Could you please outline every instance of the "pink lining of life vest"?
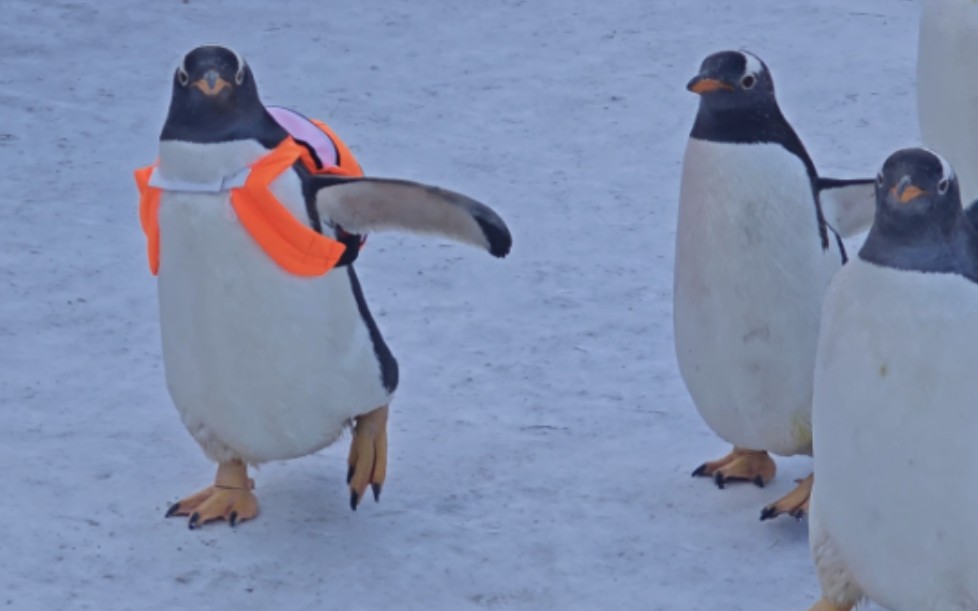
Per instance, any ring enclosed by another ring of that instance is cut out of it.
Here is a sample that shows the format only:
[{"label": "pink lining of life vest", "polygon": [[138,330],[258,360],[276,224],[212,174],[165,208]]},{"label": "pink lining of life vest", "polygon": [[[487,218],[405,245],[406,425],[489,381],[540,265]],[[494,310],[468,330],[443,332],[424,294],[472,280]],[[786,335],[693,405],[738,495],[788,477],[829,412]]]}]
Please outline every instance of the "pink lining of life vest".
[{"label": "pink lining of life vest", "polygon": [[267,110],[272,116],[294,139],[303,141],[312,147],[324,167],[338,166],[338,155],[335,145],[322,129],[317,126],[309,119],[297,112],[283,107],[267,106]]}]

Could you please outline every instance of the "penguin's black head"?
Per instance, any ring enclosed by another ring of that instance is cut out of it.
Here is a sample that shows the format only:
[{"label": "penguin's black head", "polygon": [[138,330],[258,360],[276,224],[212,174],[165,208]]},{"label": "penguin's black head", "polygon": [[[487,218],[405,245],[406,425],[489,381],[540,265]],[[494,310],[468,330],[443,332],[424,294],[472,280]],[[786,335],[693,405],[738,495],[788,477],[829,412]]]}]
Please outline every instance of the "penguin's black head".
[{"label": "penguin's black head", "polygon": [[251,99],[257,99],[257,92],[247,64],[236,52],[225,47],[217,46],[201,46],[186,54],[174,73],[174,93],[192,96],[200,102],[209,104],[228,105],[235,101]]},{"label": "penguin's black head", "polygon": [[687,90],[701,95],[701,104],[708,107],[725,108],[752,107],[775,101],[773,81],[767,67],[761,59],[751,53],[744,51],[723,51],[712,54],[703,60],[699,73],[687,84]]},{"label": "penguin's black head", "polygon": [[961,206],[958,181],[950,165],[936,153],[920,148],[910,148],[895,152],[886,160],[877,178],[876,191],[876,214],[873,225],[859,254],[862,259],[886,267],[923,272],[958,273],[978,282],[978,234],[967,220]]},{"label": "penguin's black head", "polygon": [[922,224],[937,225],[958,219],[962,215],[958,182],[954,172],[948,163],[934,152],[921,148],[907,148],[893,153],[885,162],[877,178],[876,191],[877,209],[875,222],[884,224],[889,229],[906,228],[909,232]]},{"label": "penguin's black head", "polygon": [[760,143],[778,144],[800,158],[813,178],[817,175],[814,165],[797,135],[781,112],[776,99],[772,76],[764,62],[754,54],[746,51],[723,51],[712,54],[703,60],[699,73],[687,84],[687,89],[700,95],[697,116],[690,134],[692,138],[714,142],[755,144]]},{"label": "penguin's black head", "polygon": [[160,140],[179,140],[202,143],[226,142],[232,140],[255,139],[272,148],[285,137],[285,132],[266,111],[259,97],[252,70],[238,53],[226,47],[207,44],[193,49],[182,58],[173,75],[171,102],[167,119]]}]

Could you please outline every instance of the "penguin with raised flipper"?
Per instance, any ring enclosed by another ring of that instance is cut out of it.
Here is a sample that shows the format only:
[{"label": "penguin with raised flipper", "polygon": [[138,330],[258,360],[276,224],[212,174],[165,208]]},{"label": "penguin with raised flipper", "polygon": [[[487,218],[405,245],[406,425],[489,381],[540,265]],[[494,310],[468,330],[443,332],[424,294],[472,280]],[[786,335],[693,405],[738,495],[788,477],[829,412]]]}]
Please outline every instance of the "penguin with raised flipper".
[{"label": "penguin with raised flipper", "polygon": [[[681,184],[675,257],[674,296],[675,347],[680,371],[694,402],[709,427],[735,447],[726,457],[700,465],[692,475],[711,477],[721,489],[730,481],[750,481],[762,487],[773,478],[777,467],[768,452],[783,455],[810,454],[812,376],[822,297],[830,279],[847,259],[841,238],[863,231],[873,219],[873,179],[837,180],[820,178],[811,159],[777,104],[772,76],[762,59],[746,51],[723,51],[708,56],[687,88],[700,96],[699,109],[686,147]],[[800,518],[806,512],[812,476],[787,496],[763,509],[762,520],[785,512]]]},{"label": "penguin with raised flipper", "polygon": [[377,500],[386,475],[388,407],[398,382],[398,366],[369,310],[353,265],[366,232],[389,229],[436,234],[479,247],[500,258],[509,252],[512,238],[503,220],[487,206],[458,193],[408,181],[363,177],[348,148],[322,124],[331,146],[315,146],[282,126],[302,122],[301,115],[271,111],[261,104],[252,70],[235,51],[221,46],[200,46],[185,55],[174,73],[170,108],[160,137],[158,163],[136,172],[141,194],[141,221],[147,236],[151,268],[157,273],[163,355],[168,390],[188,430],[218,467],[214,485],[172,505],[166,515],[188,516],[191,529],[212,520],[226,519],[231,525],[256,516],[259,509],[246,466],[307,455],[334,443],[348,425],[353,427],[347,478],[354,510],[370,486]]}]

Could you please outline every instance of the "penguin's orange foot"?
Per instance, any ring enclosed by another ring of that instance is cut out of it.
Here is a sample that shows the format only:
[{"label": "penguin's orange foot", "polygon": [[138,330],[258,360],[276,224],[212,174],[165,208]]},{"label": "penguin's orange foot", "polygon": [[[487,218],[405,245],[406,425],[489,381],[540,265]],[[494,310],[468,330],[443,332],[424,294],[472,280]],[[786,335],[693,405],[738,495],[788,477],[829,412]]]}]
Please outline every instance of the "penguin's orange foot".
[{"label": "penguin's orange foot", "polygon": [[735,447],[728,455],[718,460],[704,463],[692,472],[693,477],[712,477],[717,486],[722,489],[729,482],[749,481],[760,487],[764,487],[774,476],[776,472],[776,464],[766,451],[749,450]]},{"label": "penguin's orange foot", "polygon": [[389,408],[385,406],[357,417],[349,455],[347,480],[350,490],[350,507],[355,511],[366,493],[367,485],[371,486],[375,502],[379,501],[382,487],[386,476],[387,460],[387,424]]},{"label": "penguin's orange foot", "polygon": [[760,518],[762,521],[776,517],[783,514],[787,514],[799,520],[808,513],[809,507],[809,502],[814,481],[814,474],[811,474],[804,479],[796,480],[798,486],[788,494],[776,502],[769,505],[762,510]]},{"label": "penguin's orange foot", "polygon": [[214,520],[226,520],[233,527],[240,522],[255,518],[258,514],[258,503],[253,491],[254,483],[247,475],[247,467],[240,461],[219,464],[215,484],[173,504],[166,513],[166,517],[181,516],[189,516],[188,527],[194,529]]},{"label": "penguin's orange foot", "polygon": [[849,604],[841,606],[830,602],[823,598],[808,610],[810,611],[850,611],[853,609],[854,605]]}]

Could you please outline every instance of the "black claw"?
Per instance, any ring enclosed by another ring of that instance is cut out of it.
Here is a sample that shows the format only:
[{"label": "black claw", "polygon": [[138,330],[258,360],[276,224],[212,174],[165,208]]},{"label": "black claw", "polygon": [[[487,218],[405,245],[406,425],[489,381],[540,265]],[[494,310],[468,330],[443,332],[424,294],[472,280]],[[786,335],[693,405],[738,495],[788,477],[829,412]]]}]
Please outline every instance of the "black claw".
[{"label": "black claw", "polygon": [[351,490],[350,501],[350,506],[353,511],[356,511],[359,501],[359,495],[355,490]]},{"label": "black claw", "polygon": [[778,513],[775,507],[771,506],[763,508],[760,517],[760,521],[764,521],[776,517]]},{"label": "black claw", "polygon": [[232,528],[236,526],[238,517],[238,515],[236,511],[232,511],[229,516],[229,523]]},{"label": "black claw", "polygon": [[705,476],[707,467],[706,462],[698,467],[692,472],[691,476],[694,477]]},{"label": "black claw", "polygon": [[382,486],[383,485],[375,483],[371,485],[375,502],[379,502]]},{"label": "black claw", "polygon": [[754,478],[753,482],[756,486],[760,488],[764,488],[765,484],[762,475],[758,475]]},{"label": "black claw", "polygon": [[172,517],[178,512],[180,507],[180,503],[178,502],[170,506],[165,515],[166,518]]},{"label": "black claw", "polygon": [[721,472],[717,472],[714,476],[714,481],[718,488],[724,489],[725,483],[725,478]]},{"label": "black claw", "polygon": [[804,516],[805,518],[806,513],[803,509],[798,509],[791,512],[790,511],[790,515],[796,519],[798,521],[800,521]]},{"label": "black claw", "polygon": [[355,472],[355,466],[353,465],[349,465],[347,474],[346,483],[349,484],[352,480],[353,476]]},{"label": "black claw", "polygon": [[191,516],[188,523],[188,527],[191,531],[199,526],[200,515],[199,512],[194,512]]}]

